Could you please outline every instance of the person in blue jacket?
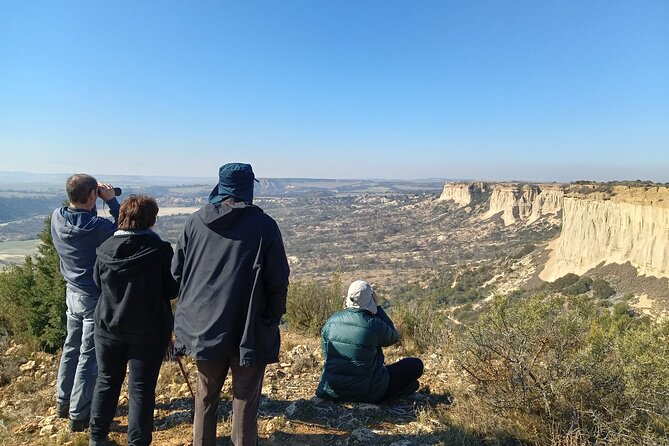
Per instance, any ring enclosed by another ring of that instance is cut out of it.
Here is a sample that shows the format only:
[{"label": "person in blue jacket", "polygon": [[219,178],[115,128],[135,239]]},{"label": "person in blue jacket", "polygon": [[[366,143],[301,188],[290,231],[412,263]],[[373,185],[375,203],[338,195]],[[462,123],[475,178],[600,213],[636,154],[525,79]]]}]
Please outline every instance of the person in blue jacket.
[{"label": "person in blue jacket", "polygon": [[[86,174],[74,174],[67,179],[66,186],[69,204],[54,210],[51,220],[51,232],[54,245],[60,259],[60,270],[66,282],[66,338],[63,346],[57,378],[57,415],[62,418],[70,418],[70,430],[81,431],[88,427],[92,396],[97,372],[94,341],[94,322],[93,315],[100,293],[100,289],[93,279],[93,271],[96,258],[96,249],[115,232],[119,206],[112,185],[98,182],[94,177]],[[112,220],[97,215],[96,202],[99,197],[108,205]]]},{"label": "person in blue jacket", "polygon": [[400,395],[412,394],[420,388],[418,380],[423,372],[423,364],[420,359],[411,357],[402,359],[394,364],[384,365],[384,356],[382,348],[398,342],[399,335],[390,319],[377,301],[376,293],[367,281],[357,280],[350,285],[345,302],[345,309],[336,313],[329,318],[322,331],[322,348],[325,362],[320,382],[316,392],[317,397],[332,399],[336,401],[376,403]]}]

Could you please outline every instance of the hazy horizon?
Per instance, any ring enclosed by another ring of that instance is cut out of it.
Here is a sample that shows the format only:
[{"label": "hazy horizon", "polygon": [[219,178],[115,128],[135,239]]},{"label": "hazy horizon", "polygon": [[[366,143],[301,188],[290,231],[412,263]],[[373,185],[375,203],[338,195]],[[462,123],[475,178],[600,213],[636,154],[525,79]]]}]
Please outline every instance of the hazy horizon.
[{"label": "hazy horizon", "polygon": [[[458,178],[436,177],[414,178],[394,178],[372,177],[363,178],[303,177],[271,177],[259,175],[256,171],[256,176],[260,179],[296,180],[333,181],[381,181],[390,182],[395,181],[418,182],[431,182],[435,181],[452,182],[515,182],[538,183],[570,183],[583,180],[600,182],[615,181],[650,181],[658,183],[664,183],[669,182],[650,178],[619,178],[607,180],[599,180],[584,177],[566,181],[546,179],[498,178],[468,178],[464,177]],[[159,180],[155,184],[166,185],[174,185],[176,181],[190,181],[203,185],[215,184],[217,180],[217,172],[210,176],[160,175],[132,175],[109,173],[86,172],[95,177],[102,182],[109,182],[104,179],[120,181],[124,180],[145,182],[154,179]],[[55,172],[50,173],[23,171],[0,171],[0,186],[14,182],[25,183],[34,181],[36,177],[49,178],[52,185],[56,181],[62,182],[73,173]]]}]

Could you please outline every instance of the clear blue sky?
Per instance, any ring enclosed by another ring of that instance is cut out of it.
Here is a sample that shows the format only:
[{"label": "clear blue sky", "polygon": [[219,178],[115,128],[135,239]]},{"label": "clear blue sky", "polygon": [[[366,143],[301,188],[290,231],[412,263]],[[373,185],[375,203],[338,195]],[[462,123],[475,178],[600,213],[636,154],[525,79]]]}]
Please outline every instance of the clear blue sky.
[{"label": "clear blue sky", "polygon": [[260,177],[523,179],[527,180],[646,179],[669,182],[669,0],[606,0],[318,1],[60,1],[0,0],[0,141],[1,171],[215,176],[218,165],[231,161],[251,162]]}]

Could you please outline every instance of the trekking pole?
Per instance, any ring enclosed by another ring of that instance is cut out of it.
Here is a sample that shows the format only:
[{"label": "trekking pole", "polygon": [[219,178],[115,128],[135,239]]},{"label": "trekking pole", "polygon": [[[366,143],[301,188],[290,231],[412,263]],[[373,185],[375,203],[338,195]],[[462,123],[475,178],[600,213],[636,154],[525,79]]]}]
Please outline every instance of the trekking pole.
[{"label": "trekking pole", "polygon": [[175,360],[178,364],[183,378],[190,392],[192,398],[195,399],[194,393],[189,379],[188,373],[184,366],[180,356],[175,353],[174,341],[170,338],[170,349]]}]

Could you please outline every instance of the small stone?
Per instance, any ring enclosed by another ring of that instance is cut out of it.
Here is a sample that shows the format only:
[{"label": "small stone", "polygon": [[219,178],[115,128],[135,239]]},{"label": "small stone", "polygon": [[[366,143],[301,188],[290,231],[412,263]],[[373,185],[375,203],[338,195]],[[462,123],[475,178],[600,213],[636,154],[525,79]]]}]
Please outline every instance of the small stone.
[{"label": "small stone", "polygon": [[359,446],[372,444],[372,442],[376,439],[377,435],[369,429],[364,427],[360,427],[352,431],[346,443],[347,446]]},{"label": "small stone", "polygon": [[36,362],[33,360],[31,360],[27,362],[18,367],[21,372],[31,371],[34,370],[36,366]]},{"label": "small stone", "polygon": [[51,435],[56,432],[56,427],[52,424],[48,424],[46,425],[40,429],[40,436],[44,436]]},{"label": "small stone", "polygon": [[390,444],[389,446],[415,446],[417,445],[413,442],[409,440],[400,440]]}]

